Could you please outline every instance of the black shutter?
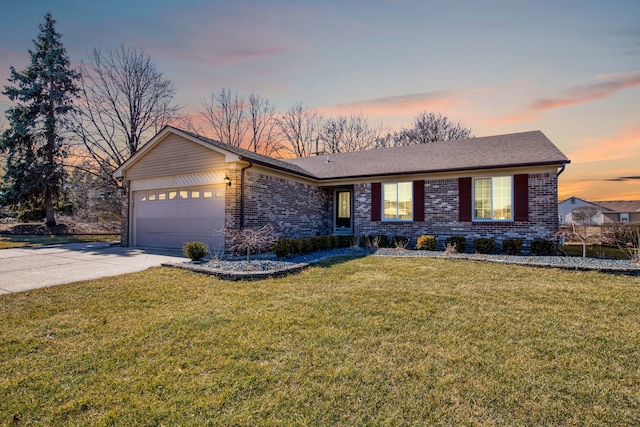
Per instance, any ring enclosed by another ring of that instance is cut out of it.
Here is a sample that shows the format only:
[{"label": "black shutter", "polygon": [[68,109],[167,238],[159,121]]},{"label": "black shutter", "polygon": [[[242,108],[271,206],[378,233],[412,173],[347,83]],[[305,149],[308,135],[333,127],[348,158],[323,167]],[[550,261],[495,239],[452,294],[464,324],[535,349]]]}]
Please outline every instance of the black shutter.
[{"label": "black shutter", "polygon": [[413,221],[424,221],[425,217],[424,208],[424,188],[425,180],[413,181]]},{"label": "black shutter", "polygon": [[459,178],[459,221],[466,221],[464,222],[472,221],[472,178],[468,177],[469,178]]},{"label": "black shutter", "polygon": [[381,211],[382,207],[381,202],[381,183],[371,183],[371,221],[381,221]]},{"label": "black shutter", "polygon": [[529,203],[528,188],[528,174],[521,174],[517,175],[514,175],[514,221],[528,221],[528,207]]}]

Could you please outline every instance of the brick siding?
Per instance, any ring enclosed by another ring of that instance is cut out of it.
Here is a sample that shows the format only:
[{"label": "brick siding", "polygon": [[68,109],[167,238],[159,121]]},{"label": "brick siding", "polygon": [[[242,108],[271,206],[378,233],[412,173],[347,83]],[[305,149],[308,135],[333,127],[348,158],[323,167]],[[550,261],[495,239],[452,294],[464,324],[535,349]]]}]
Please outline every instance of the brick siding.
[{"label": "brick siding", "polygon": [[354,235],[383,234],[390,236],[398,235],[407,236],[410,240],[409,248],[414,247],[418,237],[422,235],[434,235],[438,237],[439,249],[444,249],[445,239],[455,235],[461,235],[467,238],[468,251],[473,251],[473,239],[479,237],[496,238],[496,250],[500,249],[502,241],[507,238],[522,238],[524,242],[524,250],[528,249],[532,240],[536,238],[550,238],[558,228],[557,203],[557,177],[555,173],[541,173],[537,174],[529,174],[528,186],[529,192],[529,220],[514,222],[459,222],[458,208],[459,204],[458,179],[425,180],[425,221],[415,222],[370,221],[371,184],[358,185],[355,192]]},{"label": "brick siding", "polygon": [[[244,228],[258,228],[271,223],[280,237],[310,237],[319,234],[329,234],[331,229],[331,199],[332,192],[308,184],[279,177],[265,174],[247,169],[245,173],[245,191]],[[240,197],[238,184],[235,191],[228,191],[226,198],[226,219],[227,227],[234,226],[238,228],[240,224]],[[231,181],[240,183],[240,172],[234,170],[237,174]]]}]

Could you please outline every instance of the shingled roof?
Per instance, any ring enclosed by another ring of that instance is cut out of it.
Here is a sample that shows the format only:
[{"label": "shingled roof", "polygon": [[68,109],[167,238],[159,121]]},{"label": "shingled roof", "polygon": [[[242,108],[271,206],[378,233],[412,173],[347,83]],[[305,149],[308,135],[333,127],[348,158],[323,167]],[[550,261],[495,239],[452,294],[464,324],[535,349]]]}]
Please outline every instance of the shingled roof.
[{"label": "shingled roof", "polygon": [[302,169],[320,180],[406,174],[473,170],[525,166],[560,165],[566,164],[571,161],[540,131],[527,132],[433,143],[370,150],[309,157],[283,160],[288,164]]},{"label": "shingled roof", "polygon": [[[226,144],[188,131],[166,126],[163,130],[167,130],[193,138],[205,143],[211,147],[235,154],[241,159],[260,165],[317,181],[384,176],[456,171],[490,169],[512,167],[554,165],[559,166],[571,162],[542,132],[536,131],[424,144],[376,149],[345,153],[279,160]],[[129,163],[133,158],[124,163]],[[122,169],[124,164],[116,172]]]},{"label": "shingled roof", "polygon": [[608,211],[612,213],[625,213],[640,212],[640,201],[636,200],[632,201],[619,200],[617,201],[596,201],[591,203],[597,204],[602,207]]}]

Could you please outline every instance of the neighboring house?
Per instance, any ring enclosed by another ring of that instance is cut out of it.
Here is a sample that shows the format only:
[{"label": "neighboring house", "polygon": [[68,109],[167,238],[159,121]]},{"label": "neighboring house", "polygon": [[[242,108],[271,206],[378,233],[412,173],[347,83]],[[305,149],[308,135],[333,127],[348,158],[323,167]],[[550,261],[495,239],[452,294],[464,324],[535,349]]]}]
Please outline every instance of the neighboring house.
[{"label": "neighboring house", "polygon": [[586,206],[594,208],[596,212],[594,216],[589,220],[587,220],[588,224],[599,225],[618,222],[640,222],[640,201],[595,201],[591,202],[575,197],[571,197],[561,202],[558,207],[559,219],[561,224],[583,223],[583,219],[579,217],[575,218],[573,212],[575,208]]},{"label": "neighboring house", "polygon": [[126,202],[123,207],[122,244],[126,246],[181,247],[183,242],[195,240],[207,242],[213,252],[224,250],[224,229],[256,228],[271,223],[281,237],[301,237],[322,234],[364,235],[369,234],[403,235],[409,237],[413,245],[421,234],[437,235],[440,240],[453,235],[464,235],[471,244],[473,237],[495,237],[498,244],[505,238],[523,238],[527,243],[536,238],[549,238],[558,228],[557,177],[569,161],[544,134],[538,131],[364,151],[282,160],[277,160],[171,127],[166,127],[114,172],[126,190]]},{"label": "neighboring house", "polygon": [[[589,225],[600,225],[603,221],[602,208],[596,204],[576,197],[571,197],[558,204],[558,216],[560,224],[582,224],[586,222]],[[595,213],[591,218],[585,219],[576,215],[574,219],[574,210],[578,209],[578,211],[586,208],[592,208]]]}]

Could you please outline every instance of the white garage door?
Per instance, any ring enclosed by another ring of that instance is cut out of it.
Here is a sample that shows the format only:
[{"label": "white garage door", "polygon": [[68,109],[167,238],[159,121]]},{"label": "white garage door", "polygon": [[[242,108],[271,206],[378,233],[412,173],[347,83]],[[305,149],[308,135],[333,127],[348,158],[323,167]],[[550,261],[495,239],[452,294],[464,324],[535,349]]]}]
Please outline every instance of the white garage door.
[{"label": "white garage door", "polygon": [[223,232],[224,224],[224,197],[225,185],[212,186],[142,191],[135,191],[134,196],[134,246],[145,247],[181,248],[183,243],[189,241],[201,241],[208,244],[212,253],[223,248],[224,238]]}]

